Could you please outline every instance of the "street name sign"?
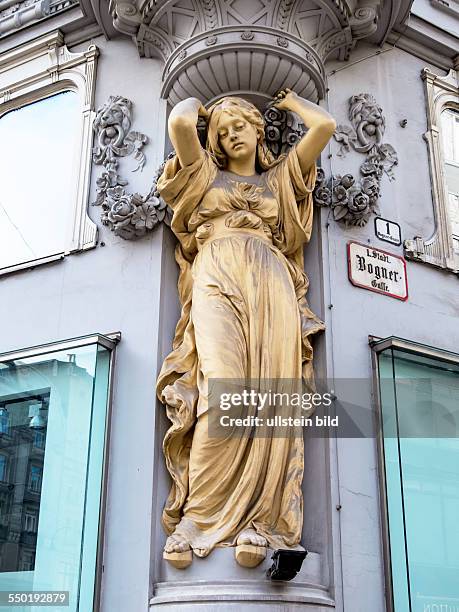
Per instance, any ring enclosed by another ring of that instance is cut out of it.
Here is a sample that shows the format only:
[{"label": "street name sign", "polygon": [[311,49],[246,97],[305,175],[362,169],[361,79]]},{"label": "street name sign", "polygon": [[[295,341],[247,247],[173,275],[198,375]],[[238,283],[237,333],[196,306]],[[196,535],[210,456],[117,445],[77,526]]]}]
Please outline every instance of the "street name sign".
[{"label": "street name sign", "polygon": [[408,289],[405,258],[374,247],[370,245],[365,245],[351,240],[347,245],[348,263],[348,273],[350,282],[355,286],[404,301],[408,299]]}]

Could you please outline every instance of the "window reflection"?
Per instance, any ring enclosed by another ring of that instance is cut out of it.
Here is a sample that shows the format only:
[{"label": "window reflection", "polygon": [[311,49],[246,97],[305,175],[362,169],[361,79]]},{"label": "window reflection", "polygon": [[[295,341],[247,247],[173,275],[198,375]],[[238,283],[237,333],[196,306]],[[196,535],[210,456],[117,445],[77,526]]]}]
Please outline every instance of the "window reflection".
[{"label": "window reflection", "polygon": [[455,250],[459,252],[459,112],[453,109],[445,109],[442,113],[441,117],[442,121],[442,136],[445,174],[447,193],[449,214],[453,237],[454,246]]},{"label": "window reflection", "polygon": [[64,252],[67,235],[69,216],[75,196],[77,176],[75,169],[74,156],[78,123],[78,99],[74,92],[66,91],[9,112],[0,117],[0,141],[3,153],[0,168],[0,269],[33,260]]},{"label": "window reflection", "polygon": [[36,407],[40,406],[40,413],[47,412],[49,401],[49,391],[7,398],[0,405],[0,413],[7,426],[0,433],[0,572],[34,571],[38,524],[40,509],[44,454],[46,439],[46,420],[42,420],[44,426],[39,429],[34,428],[33,416],[37,411]]}]

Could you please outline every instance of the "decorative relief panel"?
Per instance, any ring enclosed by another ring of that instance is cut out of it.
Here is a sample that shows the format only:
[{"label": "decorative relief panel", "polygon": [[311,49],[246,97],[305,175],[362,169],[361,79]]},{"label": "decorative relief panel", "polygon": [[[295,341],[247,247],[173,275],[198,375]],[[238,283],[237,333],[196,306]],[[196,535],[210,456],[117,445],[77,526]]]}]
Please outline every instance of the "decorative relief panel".
[{"label": "decorative relief panel", "polygon": [[333,176],[327,181],[323,172],[319,174],[314,196],[315,203],[320,206],[331,206],[334,219],[347,225],[364,226],[373,214],[380,214],[378,203],[382,178],[385,173],[391,181],[395,179],[393,168],[398,162],[396,151],[391,145],[383,142],[385,127],[385,120],[381,108],[371,94],[362,93],[349,98],[349,118],[352,125],[337,125],[335,139],[340,145],[338,156],[343,157],[352,149],[359,153],[365,154],[366,158],[360,167],[361,178],[357,179],[351,174]]},{"label": "decorative relief panel", "polygon": [[138,238],[153,230],[162,221],[169,221],[167,208],[156,189],[156,181],[162,172],[163,166],[159,168],[154,178],[152,188],[146,196],[138,194],[130,194],[126,191],[127,181],[118,174],[119,158],[131,156],[138,162],[133,171],[142,170],[146,160],[142,148],[148,141],[147,135],[131,130],[132,101],[120,96],[111,96],[106,104],[98,110],[94,123],[95,143],[93,150],[93,162],[104,167],[103,173],[97,180],[97,197],[93,205],[102,207],[101,221],[117,235],[129,240]]}]

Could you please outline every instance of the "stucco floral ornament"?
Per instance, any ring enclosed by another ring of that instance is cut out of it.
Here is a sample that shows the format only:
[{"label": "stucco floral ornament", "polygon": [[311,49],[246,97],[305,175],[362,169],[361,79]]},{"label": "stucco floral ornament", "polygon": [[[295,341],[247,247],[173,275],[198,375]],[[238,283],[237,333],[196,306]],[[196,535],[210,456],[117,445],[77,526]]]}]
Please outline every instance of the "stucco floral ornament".
[{"label": "stucco floral ornament", "polygon": [[117,235],[128,240],[140,238],[152,231],[161,221],[170,224],[171,214],[156,188],[156,183],[163,170],[164,163],[154,175],[152,187],[147,195],[131,194],[126,191],[127,181],[118,174],[119,158],[131,156],[138,162],[133,171],[142,170],[146,160],[142,147],[149,141],[145,135],[136,131],[131,131],[131,122],[132,102],[121,96],[110,96],[109,100],[97,113],[94,124],[95,144],[93,151],[93,163],[104,166],[104,173],[96,180],[97,190],[95,205],[102,207],[101,221]]},{"label": "stucco floral ornament", "polygon": [[385,120],[381,108],[371,94],[362,93],[349,98],[349,116],[352,126],[338,125],[334,136],[339,145],[338,156],[343,157],[352,149],[357,152],[366,154],[366,158],[360,167],[361,180],[356,180],[353,175],[335,176],[326,181],[323,177],[317,182],[314,192],[314,201],[319,206],[330,205],[335,220],[347,226],[364,226],[373,214],[380,214],[378,202],[381,191],[381,183],[384,173],[391,180],[395,180],[394,168],[398,163],[397,153],[392,145],[382,142],[385,130]]},{"label": "stucco floral ornament", "polygon": [[278,109],[273,106],[268,106],[264,113],[265,125],[265,134],[267,145],[275,156],[285,153],[300,140],[305,131],[304,126],[297,116],[290,112]]}]

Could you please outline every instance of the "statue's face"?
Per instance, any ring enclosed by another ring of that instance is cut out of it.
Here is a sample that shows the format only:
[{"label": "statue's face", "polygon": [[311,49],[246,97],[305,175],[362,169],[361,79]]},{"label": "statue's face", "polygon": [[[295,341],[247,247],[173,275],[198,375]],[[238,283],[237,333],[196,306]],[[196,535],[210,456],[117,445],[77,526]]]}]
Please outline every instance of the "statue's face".
[{"label": "statue's face", "polygon": [[241,116],[236,116],[223,112],[218,120],[217,131],[220,147],[229,159],[240,160],[251,158],[257,147],[257,132],[255,127],[249,122]]}]

